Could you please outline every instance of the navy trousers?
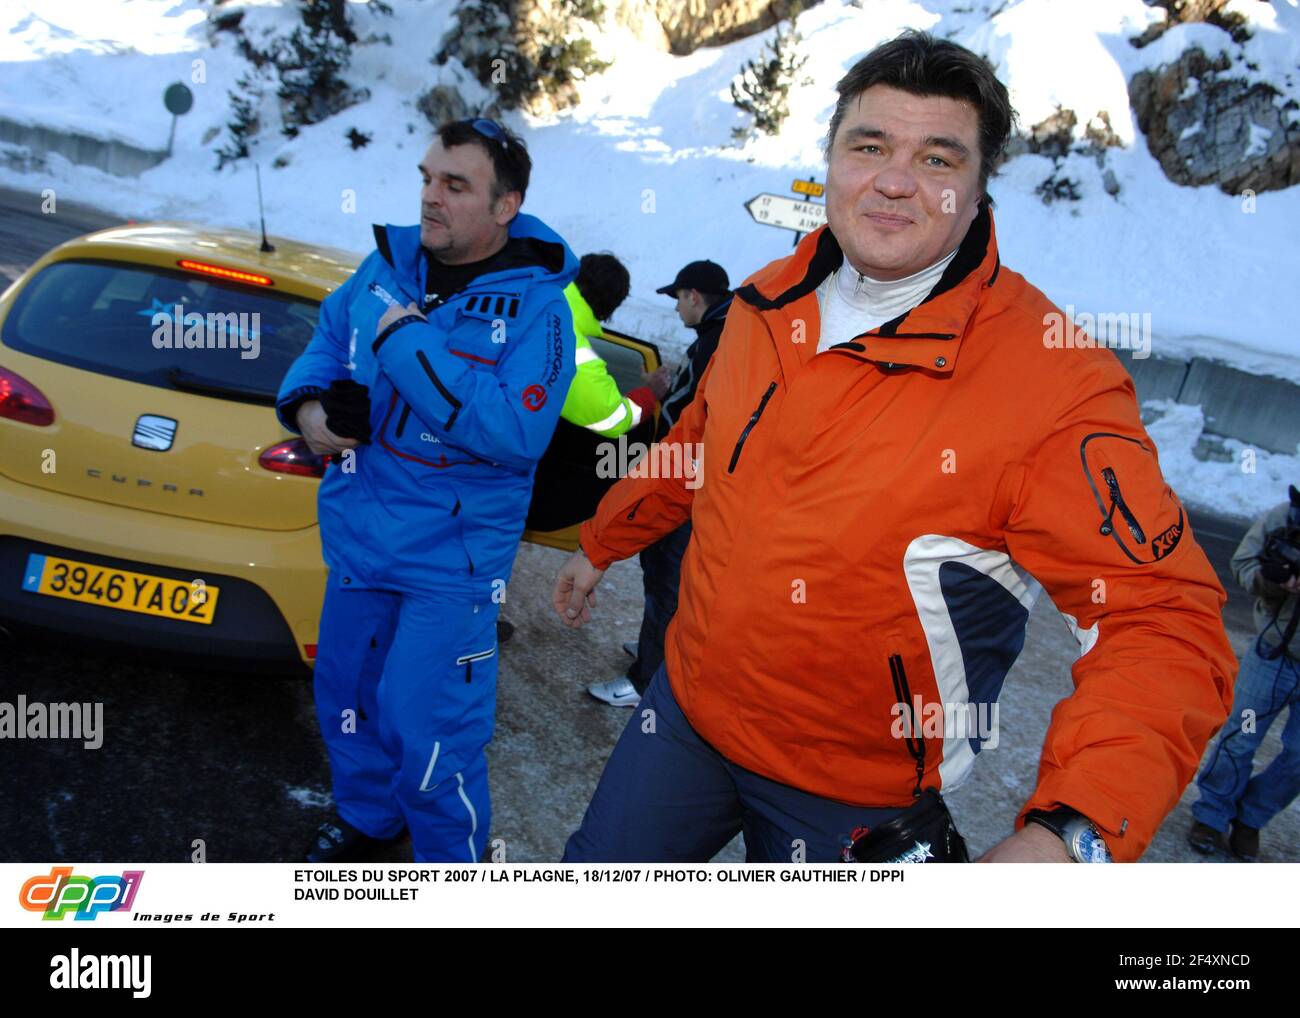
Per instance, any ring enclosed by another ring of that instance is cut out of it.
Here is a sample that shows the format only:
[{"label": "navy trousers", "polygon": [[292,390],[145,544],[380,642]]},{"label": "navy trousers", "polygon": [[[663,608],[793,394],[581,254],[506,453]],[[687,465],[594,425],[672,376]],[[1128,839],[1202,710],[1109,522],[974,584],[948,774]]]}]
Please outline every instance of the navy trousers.
[{"label": "navy trousers", "polygon": [[660,666],[616,745],[579,829],[569,838],[564,855],[565,862],[707,862],[738,833],[743,832],[748,862],[778,863],[839,861],[844,839],[858,826],[873,827],[899,814],[899,807],[877,809],[845,804],[807,793],[764,777],[728,760],[697,734],[674,699],[664,665]]},{"label": "navy trousers", "polygon": [[644,599],[643,618],[639,634],[637,657],[626,673],[638,692],[643,694],[663,661],[666,630],[677,609],[682,561],[691,537],[691,525],[689,521],[641,551],[639,558],[643,573]]}]

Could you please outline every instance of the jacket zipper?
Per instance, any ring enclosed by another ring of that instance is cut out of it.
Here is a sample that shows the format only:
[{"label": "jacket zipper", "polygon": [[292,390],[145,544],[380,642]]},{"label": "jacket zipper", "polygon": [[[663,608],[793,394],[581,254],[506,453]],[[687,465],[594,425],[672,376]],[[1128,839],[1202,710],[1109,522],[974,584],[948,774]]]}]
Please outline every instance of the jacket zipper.
[{"label": "jacket zipper", "polygon": [[[925,744],[919,728],[919,719],[912,717],[911,731],[905,737],[905,744],[909,754],[916,762],[916,783],[912,794],[914,798],[919,798],[922,793],[922,786],[925,770]],[[902,656],[898,654],[891,654],[888,660],[897,703],[904,705],[910,712],[913,703],[907,681]]]},{"label": "jacket zipper", "polygon": [[457,664],[464,664],[466,669],[465,676],[465,683],[469,685],[472,681],[472,666],[475,661],[489,659],[495,654],[497,649],[495,646],[485,651],[474,653],[457,658]]},{"label": "jacket zipper", "polygon": [[626,519],[630,521],[634,518],[640,506],[644,500],[644,497],[636,501],[626,516]]},{"label": "jacket zipper", "polygon": [[728,474],[733,473],[740,457],[743,446],[748,436],[758,421],[772,395],[776,391],[777,384],[774,380],[769,385],[738,439],[728,466]]},{"label": "jacket zipper", "polygon": [[395,437],[400,438],[402,435],[410,413],[410,404],[404,404],[404,408],[400,415],[395,431]]},{"label": "jacket zipper", "polygon": [[1104,467],[1101,472],[1111,497],[1111,507],[1100,526],[1100,534],[1108,536],[1113,532],[1112,518],[1116,508],[1120,510],[1130,532],[1139,544],[1145,544],[1146,540],[1143,528],[1123,498],[1115,472],[1111,467]]},{"label": "jacket zipper", "polygon": [[432,383],[443,398],[454,408],[444,428],[449,431],[452,427],[462,407],[462,403],[447,389],[437,375],[423,350],[416,349],[416,356],[417,360]]},{"label": "jacket zipper", "polygon": [[[474,572],[474,564],[468,548],[467,542],[465,541],[463,520],[461,521],[460,532],[460,540],[467,559],[470,575],[473,576]],[[461,502],[458,496],[457,496],[455,505],[450,513],[453,517],[458,516],[461,508]]]},{"label": "jacket zipper", "polygon": [[[1147,447],[1138,439],[1112,432],[1094,432],[1085,436],[1079,446],[1081,464],[1085,478],[1093,495],[1097,509],[1103,516],[1098,532],[1104,536],[1111,536],[1127,558],[1140,565],[1146,561],[1131,550],[1115,526],[1113,517],[1118,508],[1132,535],[1141,544],[1145,544],[1145,533],[1136,516],[1124,500],[1115,471],[1110,467],[1105,467],[1100,470],[1101,482],[1107,490],[1104,494],[1087,456],[1087,447],[1094,439],[1107,438],[1128,442],[1147,452]],[[1106,503],[1106,494],[1110,497],[1109,509]]]}]

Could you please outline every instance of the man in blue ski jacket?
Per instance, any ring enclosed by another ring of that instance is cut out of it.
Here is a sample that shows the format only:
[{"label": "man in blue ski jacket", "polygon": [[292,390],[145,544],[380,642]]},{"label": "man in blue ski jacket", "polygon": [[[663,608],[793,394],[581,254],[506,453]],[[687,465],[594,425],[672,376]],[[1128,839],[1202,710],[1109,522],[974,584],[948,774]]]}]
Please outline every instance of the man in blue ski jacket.
[{"label": "man in blue ski jacket", "polygon": [[535,217],[520,213],[532,164],[520,139],[489,119],[443,125],[418,167],[423,180],[419,226],[375,226],[376,247],[346,283],[324,301],[315,335],[282,382],[276,405],[282,423],[331,460],[319,492],[319,524],[329,576],[321,620],[314,680],[317,714],[330,761],[337,815],[321,827],[306,859],[312,862],[351,859],[409,829],[416,861],[479,861],[491,824],[485,749],[494,731],[497,666],[496,617],[524,526],[536,464],[549,443],[575,370],[574,329],[563,289],[575,276],[579,262],[561,237]]}]

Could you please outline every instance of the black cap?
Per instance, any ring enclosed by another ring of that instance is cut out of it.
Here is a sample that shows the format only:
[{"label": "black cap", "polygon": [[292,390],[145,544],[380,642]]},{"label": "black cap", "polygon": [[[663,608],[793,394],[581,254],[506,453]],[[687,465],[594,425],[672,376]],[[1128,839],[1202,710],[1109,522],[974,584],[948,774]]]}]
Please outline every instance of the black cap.
[{"label": "black cap", "polygon": [[679,289],[693,289],[706,294],[721,294],[730,291],[729,280],[725,269],[717,263],[707,260],[693,261],[680,270],[672,284],[656,289],[656,293],[675,297]]}]

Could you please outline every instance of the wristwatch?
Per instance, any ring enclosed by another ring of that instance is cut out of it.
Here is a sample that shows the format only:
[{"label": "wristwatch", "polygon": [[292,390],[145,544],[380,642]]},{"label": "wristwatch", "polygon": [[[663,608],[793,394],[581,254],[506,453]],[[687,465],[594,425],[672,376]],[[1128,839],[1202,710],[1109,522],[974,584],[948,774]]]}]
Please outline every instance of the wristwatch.
[{"label": "wristwatch", "polygon": [[1093,823],[1086,817],[1077,811],[1068,807],[1063,806],[1050,810],[1034,810],[1025,815],[1025,823],[1033,822],[1047,828],[1062,839],[1072,862],[1089,863],[1109,863],[1113,861],[1106,843]]}]

